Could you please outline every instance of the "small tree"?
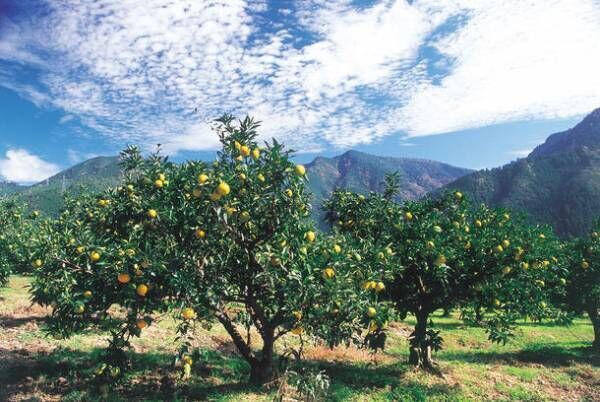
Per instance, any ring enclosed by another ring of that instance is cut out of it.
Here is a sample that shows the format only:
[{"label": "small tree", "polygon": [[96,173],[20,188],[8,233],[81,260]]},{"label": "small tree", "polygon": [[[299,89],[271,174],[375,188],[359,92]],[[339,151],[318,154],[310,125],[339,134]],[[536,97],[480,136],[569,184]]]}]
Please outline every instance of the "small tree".
[{"label": "small tree", "polygon": [[593,348],[597,351],[600,351],[600,234],[600,221],[598,221],[588,238],[577,239],[569,243],[566,243],[564,248],[566,259],[569,265],[565,296],[566,308],[571,311],[579,314],[583,312],[587,313],[592,323],[594,332]]},{"label": "small tree", "polygon": [[24,204],[17,198],[9,198],[5,199],[0,199],[0,286],[5,285],[9,275],[12,273],[29,271],[40,262],[35,260],[30,261],[29,258],[28,246],[34,230],[34,223],[40,214],[36,211],[27,214]]},{"label": "small tree", "polygon": [[[54,309],[50,325],[52,331],[63,336],[99,323],[112,332],[108,361],[108,373],[116,378],[127,363],[122,350],[151,323],[155,312],[174,311],[180,322],[178,329],[183,341],[180,355],[187,376],[191,368],[187,339],[196,321],[219,322],[227,331],[240,354],[250,364],[250,381],[260,385],[276,377],[275,343],[284,335],[309,333],[327,340],[331,346],[350,340],[365,322],[355,318],[367,307],[354,286],[359,268],[359,253],[348,248],[341,236],[327,236],[317,233],[310,218],[305,168],[290,161],[290,153],[275,141],[260,149],[255,141],[258,124],[247,118],[236,126],[229,115],[217,121],[222,148],[213,164],[191,161],[178,166],[157,155],[144,159],[134,147],[122,153],[125,181],[122,186],[99,195],[83,197],[69,202],[65,211],[46,236],[48,243],[37,251],[44,264],[37,272],[33,290],[36,301],[53,305]],[[125,314],[115,315],[109,309],[114,303],[125,309]],[[261,342],[252,342],[250,328],[257,328]]]},{"label": "small tree", "polygon": [[552,238],[547,228],[530,227],[524,223],[522,218],[512,218],[505,210],[494,210],[484,207],[472,208],[460,192],[450,193],[416,202],[407,202],[401,205],[392,200],[397,190],[397,177],[389,176],[385,194],[372,193],[366,196],[340,191],[335,192],[326,205],[328,219],[341,231],[369,242],[374,255],[371,260],[383,260],[383,274],[393,278],[385,295],[396,305],[401,317],[411,312],[417,318],[416,326],[410,338],[410,364],[426,368],[434,368],[431,352],[442,347],[442,341],[438,332],[428,328],[430,315],[437,309],[479,305],[487,309],[489,318],[486,322],[491,340],[505,342],[510,335],[511,324],[521,315],[543,315],[547,307],[544,288],[546,282],[555,276],[558,269],[550,261]]}]

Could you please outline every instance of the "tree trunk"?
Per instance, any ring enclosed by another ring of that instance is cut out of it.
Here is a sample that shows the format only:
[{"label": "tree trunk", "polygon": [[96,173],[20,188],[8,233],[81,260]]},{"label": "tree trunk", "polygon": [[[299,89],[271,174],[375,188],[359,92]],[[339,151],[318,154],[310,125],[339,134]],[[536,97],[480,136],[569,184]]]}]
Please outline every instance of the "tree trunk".
[{"label": "tree trunk", "polygon": [[277,372],[275,368],[274,353],[274,334],[269,332],[262,335],[263,339],[263,346],[260,357],[249,362],[251,366],[250,383],[259,386],[266,384],[277,378]]},{"label": "tree trunk", "polygon": [[594,339],[592,344],[592,348],[596,351],[600,352],[600,314],[599,316],[597,309],[593,309],[588,311],[588,314],[592,323],[594,331]]},{"label": "tree trunk", "polygon": [[427,332],[428,312],[421,312],[416,314],[417,322],[410,343],[410,347],[409,364],[413,365],[419,368],[434,369],[435,365],[431,356],[431,346],[427,339]]},{"label": "tree trunk", "polygon": [[481,323],[483,319],[483,315],[481,306],[477,306],[475,309],[475,315],[476,321],[477,323]]}]

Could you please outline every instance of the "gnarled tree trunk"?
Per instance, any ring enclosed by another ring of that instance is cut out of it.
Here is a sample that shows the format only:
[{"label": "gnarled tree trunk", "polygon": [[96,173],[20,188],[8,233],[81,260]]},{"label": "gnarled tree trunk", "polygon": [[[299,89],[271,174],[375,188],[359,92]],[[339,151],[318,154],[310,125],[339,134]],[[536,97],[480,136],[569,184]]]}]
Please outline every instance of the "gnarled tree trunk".
[{"label": "gnarled tree trunk", "polygon": [[263,385],[274,380],[277,375],[274,354],[275,330],[271,327],[264,327],[259,331],[263,341],[263,346],[261,351],[257,354],[243,338],[227,314],[223,312],[219,312],[215,315],[231,337],[238,351],[251,367],[249,383],[256,385]]},{"label": "gnarled tree trunk", "polygon": [[432,352],[431,347],[427,339],[427,325],[429,313],[427,312],[420,312],[416,314],[417,323],[414,331],[411,336],[410,347],[409,364],[413,365],[420,368],[431,369],[435,369],[435,364],[431,356]]}]

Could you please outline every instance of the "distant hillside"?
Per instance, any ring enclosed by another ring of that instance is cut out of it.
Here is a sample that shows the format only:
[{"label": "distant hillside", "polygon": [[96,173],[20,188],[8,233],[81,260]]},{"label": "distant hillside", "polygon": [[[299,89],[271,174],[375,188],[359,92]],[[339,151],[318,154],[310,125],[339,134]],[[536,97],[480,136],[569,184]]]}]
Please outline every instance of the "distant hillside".
[{"label": "distant hillside", "polygon": [[397,171],[401,174],[399,200],[414,200],[454,180],[471,172],[471,170],[456,167],[435,161],[409,158],[383,157],[355,151],[349,151],[341,155],[331,158],[318,157],[306,167],[309,172],[310,186],[315,198],[313,211],[315,216],[321,217],[320,205],[331,193],[335,188],[344,188],[363,193],[371,191],[383,191],[383,182],[386,174]]},{"label": "distant hillside", "polygon": [[0,182],[0,196],[2,196],[14,194],[24,190],[27,187],[10,182]]},{"label": "distant hillside", "polygon": [[20,192],[25,201],[34,209],[38,209],[48,214],[52,215],[57,214],[63,203],[63,195],[66,190],[73,194],[84,188],[92,190],[101,190],[118,183],[121,174],[118,162],[118,157],[96,157],[83,162],[65,170],[53,176],[42,182],[26,188]]},{"label": "distant hillside", "polygon": [[594,219],[600,216],[600,108],[583,118],[584,120],[571,129],[549,136],[545,143],[539,146],[527,157],[495,169],[476,172],[461,178],[450,184],[447,188],[460,189],[474,197],[476,201],[484,202],[494,206],[503,206],[527,212],[532,221],[551,224],[559,235],[566,236],[583,235],[589,230]]},{"label": "distant hillside", "polygon": [[[380,191],[386,173],[397,171],[401,172],[401,199],[416,199],[430,191],[440,187],[471,171],[455,167],[434,161],[404,158],[381,157],[355,151],[348,151],[342,155],[332,158],[319,157],[306,166],[310,177],[309,186],[315,195],[314,206],[315,216],[319,218],[321,202],[336,188],[348,188],[359,192]],[[63,192],[75,192],[83,186],[92,190],[99,190],[118,183],[120,176],[118,157],[97,157],[69,168],[42,182],[30,187],[17,186],[24,199],[33,207],[51,215],[57,213],[62,204]]]},{"label": "distant hillside", "polygon": [[328,197],[335,188],[346,188],[357,192],[382,191],[384,178],[387,173],[398,171],[401,176],[401,184],[400,199],[416,199],[431,191],[451,182],[457,178],[472,172],[468,169],[460,168],[434,161],[420,159],[393,157],[382,157],[356,151],[348,151],[344,154],[331,158],[318,157],[306,167],[310,174],[310,187],[317,198],[322,199]]}]

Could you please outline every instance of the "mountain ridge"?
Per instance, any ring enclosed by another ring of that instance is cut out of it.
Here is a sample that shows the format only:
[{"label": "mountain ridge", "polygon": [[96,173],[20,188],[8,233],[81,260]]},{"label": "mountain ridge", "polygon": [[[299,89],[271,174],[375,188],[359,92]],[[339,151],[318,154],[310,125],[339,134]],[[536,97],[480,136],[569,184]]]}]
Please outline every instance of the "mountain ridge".
[{"label": "mountain ridge", "polygon": [[443,188],[460,190],[471,196],[477,202],[483,202],[492,206],[501,206],[526,212],[532,222],[551,224],[558,235],[565,237],[584,235],[591,227],[593,222],[600,214],[600,108],[591,112],[579,123],[570,129],[550,135],[545,142],[539,145],[526,157],[497,168],[478,171],[462,177]]}]

